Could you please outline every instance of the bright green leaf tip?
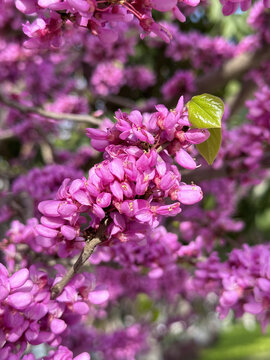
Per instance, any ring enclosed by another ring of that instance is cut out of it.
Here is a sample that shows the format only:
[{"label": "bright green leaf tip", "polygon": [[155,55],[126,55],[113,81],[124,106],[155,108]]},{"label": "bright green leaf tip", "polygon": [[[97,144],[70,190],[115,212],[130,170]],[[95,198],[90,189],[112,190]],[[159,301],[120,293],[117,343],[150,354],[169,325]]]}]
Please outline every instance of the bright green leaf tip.
[{"label": "bright green leaf tip", "polygon": [[221,121],[224,111],[224,105],[223,101],[219,98],[215,96],[208,94],[203,94],[201,95],[195,96],[189,101],[187,105],[189,114],[189,120],[192,125],[196,128],[202,128],[206,129],[215,128],[221,128]]},{"label": "bright green leaf tip", "polygon": [[187,104],[189,116],[189,120],[193,127],[198,128],[208,129],[210,133],[210,137],[206,141],[196,146],[199,152],[210,165],[213,163],[218,153],[221,143],[222,138],[221,131],[221,121],[224,111],[224,105],[223,101],[219,98],[215,96],[208,94],[201,94],[203,95],[194,96]]},{"label": "bright green leaf tip", "polygon": [[208,129],[210,133],[210,137],[204,142],[200,144],[197,145],[197,148],[200,154],[202,155],[209,165],[212,165],[218,153],[219,149],[221,145],[222,137],[220,128],[215,128],[213,129]]}]

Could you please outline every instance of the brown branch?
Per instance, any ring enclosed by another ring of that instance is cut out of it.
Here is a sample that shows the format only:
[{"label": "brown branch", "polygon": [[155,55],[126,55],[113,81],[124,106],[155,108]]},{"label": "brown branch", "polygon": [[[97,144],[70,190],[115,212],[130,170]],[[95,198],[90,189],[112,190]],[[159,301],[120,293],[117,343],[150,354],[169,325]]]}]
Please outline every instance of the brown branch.
[{"label": "brown branch", "polygon": [[206,180],[217,179],[230,176],[228,170],[226,166],[221,167],[223,168],[216,169],[209,167],[201,167],[191,172],[189,171],[184,171],[181,173],[183,182],[188,183],[192,182],[199,183]]},{"label": "brown branch", "polygon": [[54,160],[53,149],[50,143],[45,141],[40,143],[40,149],[43,160],[46,165],[55,163],[54,162]]},{"label": "brown branch", "polygon": [[78,258],[74,265],[70,268],[61,281],[60,281],[52,287],[51,292],[51,298],[54,299],[59,295],[60,295],[64,288],[69,282],[73,277],[80,269],[83,265],[89,258],[92,254],[96,246],[100,244],[104,239],[105,235],[105,231],[106,227],[103,222],[99,227],[95,234],[87,237],[85,245]]},{"label": "brown branch", "polygon": [[270,59],[270,46],[263,46],[263,47],[254,52],[255,53],[246,52],[228,61],[220,68],[211,72],[209,72],[205,75],[199,78],[196,83],[196,93],[200,93],[207,92],[211,93],[218,89],[224,87],[230,80],[235,79],[241,79],[249,70],[254,69],[260,66],[262,62]]},{"label": "brown branch", "polygon": [[[194,170],[190,172],[186,171],[182,172],[182,181],[189,183],[193,181],[196,183],[198,183],[205,180],[217,179],[227,177],[235,177],[239,175],[243,175],[245,172],[245,170],[241,168],[237,169],[233,169],[231,168],[229,163],[225,163],[221,168],[217,169],[215,169],[211,167],[201,167],[194,171]],[[266,169],[270,167],[270,154],[268,151],[261,160],[260,164],[261,168]]]},{"label": "brown branch", "polygon": [[168,142],[166,142],[164,143],[158,147],[156,151],[157,151],[158,154],[168,147],[169,144],[170,146],[170,143]]},{"label": "brown branch", "polygon": [[103,99],[107,102],[109,102],[118,106],[125,107],[123,108],[133,109],[137,107],[137,106],[136,102],[127,98],[117,95],[108,95],[101,98]]},{"label": "brown branch", "polygon": [[8,129],[6,130],[1,130],[0,133],[0,140],[7,140],[14,137],[14,132],[12,130]]},{"label": "brown branch", "polygon": [[12,100],[7,98],[0,93],[0,102],[4,104],[9,107],[13,108],[23,113],[30,114],[35,114],[48,118],[56,120],[71,120],[69,121],[88,123],[96,126],[101,124],[101,122],[102,121],[90,115],[81,114],[59,113],[48,111],[42,108],[30,106],[27,106],[15,100]]}]

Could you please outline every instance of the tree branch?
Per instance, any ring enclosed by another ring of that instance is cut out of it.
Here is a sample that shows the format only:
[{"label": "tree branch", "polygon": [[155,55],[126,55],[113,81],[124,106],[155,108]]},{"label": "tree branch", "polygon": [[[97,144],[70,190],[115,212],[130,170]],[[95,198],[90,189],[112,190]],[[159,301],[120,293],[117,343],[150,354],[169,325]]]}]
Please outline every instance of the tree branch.
[{"label": "tree branch", "polygon": [[[234,177],[239,175],[243,175],[246,171],[241,168],[235,169],[230,168],[230,163],[225,163],[221,168],[217,169],[211,168],[213,167],[202,167],[198,169],[196,170],[198,171],[183,171],[182,174],[182,180],[187,183],[193,182],[198,183],[205,180],[217,179],[227,177]],[[266,169],[270,168],[270,154],[269,152],[265,154],[261,160],[260,164],[261,168]]]},{"label": "tree branch", "polygon": [[270,47],[265,45],[253,53],[246,52],[226,62],[222,67],[217,69],[212,72],[209,72],[205,75],[199,78],[196,83],[196,93],[200,93],[207,92],[211,93],[218,89],[224,87],[230,80],[235,79],[241,79],[249,70],[254,69],[260,66],[262,62],[270,59]]},{"label": "tree branch", "polygon": [[104,224],[105,222],[104,223],[100,225],[95,235],[91,234],[91,235],[87,237],[85,245],[78,258],[74,265],[71,267],[62,279],[62,280],[57,283],[52,287],[51,292],[51,299],[55,299],[56,297],[60,295],[64,288],[69,282],[73,277],[80,269],[83,265],[89,258],[92,254],[96,246],[98,245],[104,240],[106,227]]},{"label": "tree branch", "polygon": [[109,102],[118,106],[125,107],[123,108],[133,109],[137,106],[136,102],[130,99],[117,95],[108,95],[103,97],[103,99],[107,102]]},{"label": "tree branch", "polygon": [[0,133],[0,140],[7,140],[13,137],[14,137],[14,132],[10,129],[6,129],[8,130],[2,130]]},{"label": "tree branch", "polygon": [[55,163],[54,162],[54,158],[53,149],[50,143],[45,141],[40,143],[40,149],[43,160],[46,165]]},{"label": "tree branch", "polygon": [[29,114],[30,113],[39,115],[48,118],[56,120],[71,120],[69,121],[88,123],[94,125],[100,125],[101,122],[102,121],[90,115],[81,114],[59,113],[48,111],[42,108],[30,106],[27,106],[15,100],[12,100],[7,98],[0,93],[0,102],[11,108],[13,108],[23,113]]}]

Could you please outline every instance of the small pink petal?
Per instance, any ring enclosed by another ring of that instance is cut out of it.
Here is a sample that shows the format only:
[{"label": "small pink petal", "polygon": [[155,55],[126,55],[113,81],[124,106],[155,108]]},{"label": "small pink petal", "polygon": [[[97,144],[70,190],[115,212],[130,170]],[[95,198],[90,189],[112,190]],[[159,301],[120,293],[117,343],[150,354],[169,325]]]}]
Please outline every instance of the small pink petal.
[{"label": "small pink petal", "polygon": [[75,229],[72,227],[68,225],[63,225],[61,228],[61,232],[64,237],[68,240],[72,240],[75,239],[75,238],[77,234],[76,229]]},{"label": "small pink petal", "polygon": [[42,201],[38,206],[38,210],[44,215],[50,217],[59,217],[58,208],[61,202],[59,201],[50,200],[46,201]]},{"label": "small pink petal", "polygon": [[25,313],[24,313],[26,317],[32,320],[38,321],[46,315],[48,311],[48,309],[47,305],[40,303],[33,303],[35,304],[31,304],[26,310]]},{"label": "small pink petal", "polygon": [[63,320],[59,319],[53,319],[50,325],[50,327],[51,331],[55,334],[60,334],[66,329],[67,325]]},{"label": "small pink petal", "polygon": [[248,312],[255,315],[261,313],[263,309],[262,304],[260,303],[246,303],[248,304],[244,304],[244,311]]},{"label": "small pink petal", "polygon": [[196,168],[196,163],[194,160],[185,150],[181,148],[176,154],[175,159],[178,164],[187,169],[191,169],[191,170]]},{"label": "small pink petal", "polygon": [[154,9],[159,11],[164,12],[172,10],[172,8],[176,6],[177,4],[177,0],[152,0],[151,2],[152,6]]},{"label": "small pink petal", "polygon": [[159,268],[154,268],[156,269],[152,269],[148,274],[149,277],[154,279],[159,278],[163,275],[163,269]]},{"label": "small pink petal", "polygon": [[198,202],[203,198],[203,194],[201,189],[199,186],[195,185],[181,185],[180,188],[180,190],[177,195],[177,199],[183,204],[190,205],[194,204]]},{"label": "small pink petal", "polygon": [[81,301],[80,303],[80,301],[75,303],[74,302],[73,308],[74,312],[75,312],[81,315],[86,315],[89,311],[89,307],[86,303]]},{"label": "small pink petal", "polygon": [[49,228],[40,224],[36,226],[36,229],[39,234],[45,237],[51,238],[55,238],[58,234],[58,231],[54,229]]},{"label": "small pink petal", "polygon": [[192,144],[199,144],[205,141],[209,138],[210,134],[208,130],[204,129],[191,129],[187,131],[184,136],[187,141]]},{"label": "small pink petal", "polygon": [[31,302],[32,300],[32,295],[29,293],[22,292],[19,292],[9,295],[8,299],[8,303],[16,309],[21,310],[25,309]]},{"label": "small pink petal", "polygon": [[90,360],[90,355],[88,353],[84,352],[85,353],[82,353],[74,358],[73,360]]},{"label": "small pink petal", "polygon": [[4,277],[9,277],[9,273],[6,267],[1,263],[0,264],[0,274],[6,276]]},{"label": "small pink petal", "polygon": [[124,175],[123,162],[119,159],[117,158],[110,162],[109,167],[110,170],[112,174],[118,178],[118,180],[122,181],[124,179]]},{"label": "small pink petal", "polygon": [[52,229],[57,229],[62,225],[64,224],[65,220],[64,220],[60,218],[52,217],[48,217],[42,216],[40,220],[42,225],[43,225]]},{"label": "small pink petal", "polygon": [[91,202],[86,192],[82,190],[80,190],[76,191],[73,195],[73,198],[81,204],[83,205],[87,205],[87,206],[91,205]]},{"label": "small pink petal", "polygon": [[9,278],[9,282],[12,289],[20,287],[25,283],[29,276],[29,271],[26,269],[21,269],[15,273]]},{"label": "small pink petal", "polygon": [[108,290],[107,290],[103,288],[96,288],[94,291],[90,292],[88,296],[88,300],[92,303],[97,305],[106,302],[109,298],[109,294]]},{"label": "small pink petal", "polygon": [[270,291],[270,281],[264,278],[259,278],[258,280],[258,284],[260,288],[261,289],[266,292],[269,293]]},{"label": "small pink petal", "polygon": [[64,204],[62,202],[58,209],[58,213],[63,216],[66,217],[73,215],[77,210],[77,206],[74,204]]},{"label": "small pink petal", "polygon": [[2,285],[0,285],[0,301],[3,301],[9,294],[9,289]]}]

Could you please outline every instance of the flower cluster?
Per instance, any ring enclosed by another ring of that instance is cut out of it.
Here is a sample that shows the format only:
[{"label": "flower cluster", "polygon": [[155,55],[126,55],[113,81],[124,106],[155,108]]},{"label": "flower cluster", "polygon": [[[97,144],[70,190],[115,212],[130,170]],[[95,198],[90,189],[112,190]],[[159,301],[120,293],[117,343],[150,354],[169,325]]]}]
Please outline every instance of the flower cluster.
[{"label": "flower cluster", "polygon": [[[50,289],[53,283],[44,269],[44,265],[39,267],[35,265],[26,268],[22,268],[10,276],[4,265],[0,264],[0,286],[1,290],[0,301],[0,321],[1,325],[0,338],[0,357],[4,360],[13,359],[19,360],[24,352],[28,343],[34,345],[45,343],[49,344],[54,347],[61,345],[62,338],[69,324],[74,324],[80,321],[82,316],[88,314],[91,304],[96,304],[106,301],[106,297],[101,299],[99,292],[92,291],[94,288],[94,280],[93,275],[86,273],[78,275],[72,280],[61,295],[55,301],[50,298]],[[59,281],[65,273],[64,267],[56,266],[58,273],[55,282]],[[61,351],[69,356],[73,354],[63,347]],[[57,359],[58,357],[52,353],[48,359]],[[86,355],[76,358],[78,360],[90,358]],[[25,359],[30,360],[26,355]],[[60,349],[57,350],[61,353]]]},{"label": "flower cluster", "polygon": [[153,72],[145,67],[141,65],[131,66],[124,68],[124,64],[118,61],[109,61],[107,62],[102,62],[96,66],[95,70],[94,70],[90,80],[90,84],[93,94],[97,95],[106,96],[110,94],[118,94],[121,87],[125,85],[131,88],[136,89],[144,90],[151,86],[155,84],[155,77]]},{"label": "flower cluster", "polygon": [[[222,11],[224,15],[230,15],[232,14],[240,7],[242,11],[245,11],[249,9],[252,3],[252,1],[250,0],[220,0],[220,1],[222,5]],[[263,6],[266,8],[270,8],[270,1],[268,0],[263,0]]]},{"label": "flower cluster", "polygon": [[[209,131],[202,129],[192,129],[188,119],[188,112],[181,97],[176,108],[170,112],[164,105],[158,105],[155,113],[142,115],[138,110],[134,111],[129,114],[119,111],[115,113],[117,122],[105,131],[97,129],[87,129],[87,134],[91,139],[91,144],[96,150],[104,151],[104,161],[96,165],[90,170],[88,179],[84,178],[73,180],[65,179],[58,192],[55,200],[42,201],[39,205],[39,210],[43,215],[37,229],[40,235],[53,239],[64,237],[68,242],[79,238],[81,225],[86,223],[85,227],[97,228],[106,218],[110,220],[106,235],[108,240],[117,239],[123,241],[134,239],[143,239],[147,231],[155,227],[160,223],[162,216],[174,216],[181,211],[180,204],[194,204],[202,199],[202,192],[199,186],[182,183],[178,168],[173,163],[172,156],[178,164],[187,169],[195,169],[197,164],[188,152],[189,145],[201,143],[209,137]],[[83,214],[87,214],[90,218],[88,224]]]},{"label": "flower cluster", "polygon": [[[44,107],[46,110],[55,112],[86,113],[90,110],[85,98],[70,94],[79,86],[75,80],[69,76],[74,71],[72,67],[73,61],[69,59],[68,54],[56,54],[46,57],[34,56],[20,46],[19,42],[12,41],[8,42],[4,39],[0,44],[0,78],[3,83],[2,94],[10,100],[21,103],[25,106],[30,106]],[[12,130],[15,136],[24,142],[44,142],[44,134],[56,134],[59,130],[59,125],[56,121],[33,114],[29,114],[25,117],[22,113],[17,110],[6,108],[3,118],[3,124],[0,133]]]},{"label": "flower cluster", "polygon": [[[204,71],[219,67],[223,62],[229,59],[233,56],[237,46],[223,38],[218,36],[214,37],[206,36],[196,31],[182,32],[175,24],[167,23],[163,23],[170,31],[173,37],[173,41],[166,45],[165,56],[176,61],[190,61],[193,68],[197,70],[204,70]],[[158,45],[156,41],[149,41],[150,45],[154,46]]]},{"label": "flower cluster", "polygon": [[106,62],[116,60],[126,63],[128,59],[128,57],[134,55],[135,47],[139,40],[139,37],[137,33],[137,26],[132,21],[127,23],[114,23],[114,29],[117,33],[118,37],[117,41],[113,42],[101,42],[99,38],[93,34],[89,34],[89,30],[81,28],[77,29],[76,34],[79,38],[79,43],[84,45],[85,49],[83,58],[86,63],[93,64],[98,64],[101,62]]},{"label": "flower cluster", "polygon": [[269,315],[269,305],[270,301],[269,294],[270,285],[269,268],[269,245],[265,245],[259,245],[252,247],[245,245],[240,249],[235,249],[230,253],[227,261],[223,263],[219,260],[217,254],[213,253],[207,261],[197,264],[197,269],[195,273],[194,286],[198,291],[215,292],[220,296],[219,300],[218,311],[223,319],[232,308],[238,318],[246,312],[256,315],[257,320],[261,323],[262,328],[265,329],[270,320]]},{"label": "flower cluster", "polygon": [[165,100],[170,100],[176,97],[178,93],[179,92],[180,92],[185,95],[185,99],[189,99],[194,91],[195,90],[194,79],[192,72],[188,71],[179,70],[169,79],[165,82],[161,89],[162,95],[163,95]]},{"label": "flower cluster", "polygon": [[101,62],[96,68],[93,73],[91,77],[90,82],[91,87],[94,94],[99,95],[105,96],[109,94],[109,93],[116,94],[120,91],[119,90],[124,83],[124,72],[122,64],[119,62]]},{"label": "flower cluster", "polygon": [[[188,242],[188,244],[181,247],[180,252],[182,255],[198,257],[205,251],[209,253],[213,252],[213,247],[218,243],[221,245],[226,242],[224,235],[229,232],[236,232],[241,231],[244,225],[242,221],[235,219],[236,206],[237,202],[236,189],[235,183],[232,179],[223,177],[225,178],[204,181],[200,184],[204,193],[204,201],[191,208],[185,209],[179,227],[182,241]],[[221,192],[219,189],[225,189]]]},{"label": "flower cluster", "polygon": [[163,226],[160,226],[155,229],[144,239],[143,243],[130,242],[126,243],[116,243],[109,247],[99,247],[90,259],[91,263],[96,264],[108,262],[114,260],[125,269],[128,268],[135,272],[140,272],[144,266],[150,270],[148,274],[149,278],[157,278],[163,275],[164,269],[171,267],[178,255],[181,244],[178,242],[177,235],[172,233],[167,232]]},{"label": "flower cluster", "polygon": [[[265,2],[261,1],[258,1],[253,7],[250,13],[248,20],[248,24],[258,32],[257,36],[261,36],[259,37],[265,42],[269,44],[270,42],[270,36],[269,23],[270,19],[269,10],[267,11],[265,8]],[[270,7],[270,1],[268,7],[269,9]]]},{"label": "flower cluster", "polygon": [[110,334],[97,334],[97,342],[96,347],[98,351],[103,354],[103,359],[122,360],[131,359],[129,360],[134,360],[137,358],[135,356],[147,348],[146,341],[146,337],[147,333],[143,327],[138,324],[135,324],[125,329],[121,329]]},{"label": "flower cluster", "polygon": [[[109,296],[111,303],[126,298],[135,299],[141,292],[157,299],[165,298],[174,303],[179,296],[186,296],[188,288],[188,273],[176,265],[176,260],[180,254],[181,245],[178,241],[176,234],[168,233],[164,227],[158,227],[140,244],[129,242],[125,244],[117,243],[110,248],[100,247],[92,258],[92,263],[114,261],[123,267],[119,269],[113,269],[107,266],[98,266],[95,270],[95,275],[98,284],[103,284],[103,287],[98,286],[89,293],[90,288],[86,289],[86,282],[82,285],[83,291],[79,286],[76,290],[79,296],[77,301],[81,302],[81,296],[88,296],[88,300],[93,304],[98,304],[106,302]],[[97,352],[104,355],[110,353],[113,358],[118,359],[122,353],[123,359],[130,358],[146,347],[145,331],[136,325],[110,334],[99,333],[94,330],[82,334],[83,328],[73,323],[67,322],[65,312],[62,317],[68,326],[63,334],[61,343],[69,348],[59,347],[58,351],[71,357],[70,350],[79,353],[85,351]],[[22,229],[18,231],[17,238],[10,233],[9,244],[5,249],[5,259],[8,264],[8,268],[14,271],[13,263],[10,258],[11,252],[11,245],[27,244],[27,238],[19,240]],[[62,295],[58,297],[56,301],[65,296],[74,294],[71,290],[78,279],[79,274],[65,289]],[[24,259],[19,266],[28,266],[34,259],[26,259],[30,251],[26,250]],[[56,352],[51,352],[49,359],[57,359]],[[25,359],[30,360],[34,359],[33,355],[25,355]],[[57,270],[62,275],[63,271],[58,265]],[[89,278],[93,281],[93,275],[89,274]],[[61,278],[57,277],[54,284]],[[88,274],[82,273],[83,278]],[[148,268],[148,275],[144,274]],[[69,301],[68,307],[72,306]],[[28,232],[31,228],[30,222]],[[33,230],[35,225],[31,224]],[[47,252],[44,248],[43,254]],[[41,236],[35,234],[37,238]],[[18,254],[18,250],[13,253]]]},{"label": "flower cluster", "polygon": [[94,358],[98,355],[100,359],[104,360],[108,358],[115,360],[128,360],[126,359],[136,360],[138,355],[148,348],[147,339],[149,334],[149,330],[146,326],[139,323],[134,323],[132,325],[108,332],[102,331],[89,326],[80,326],[76,325],[71,328],[70,335],[64,339],[63,344],[69,349],[74,352],[79,353],[86,351],[90,351]]},{"label": "flower cluster", "polygon": [[[15,194],[23,191],[29,194],[29,196],[33,199],[35,208],[40,201],[47,199],[53,199],[55,196],[60,186],[65,178],[75,179],[83,175],[81,170],[75,169],[75,168],[62,165],[57,165],[55,164],[46,166],[42,169],[38,168],[34,168],[26,174],[20,176],[16,179],[12,185],[12,190]],[[36,215],[38,216],[38,211]]]},{"label": "flower cluster", "polygon": [[270,87],[265,86],[255,93],[255,98],[246,102],[246,104],[249,110],[248,117],[252,122],[255,126],[263,128],[262,140],[270,142],[270,108],[269,104],[270,96]]},{"label": "flower cluster", "polygon": [[153,71],[142,65],[137,65],[133,66],[125,67],[125,75],[127,86],[128,86],[134,89],[146,90],[149,87],[154,85],[156,81],[156,77]]},{"label": "flower cluster", "polygon": [[[60,257],[64,258],[68,256],[73,256],[77,254],[83,245],[83,241],[64,241],[67,240],[63,237],[59,236],[53,240],[47,233],[44,237],[38,233],[36,228],[39,223],[37,218],[31,218],[27,220],[26,224],[22,224],[22,223],[16,220],[12,221],[10,228],[7,232],[6,236],[1,244],[1,248],[6,250],[6,254],[8,257],[8,261],[13,271],[16,257],[16,252],[17,250],[14,244],[26,244],[33,250],[37,253],[41,253],[49,255],[54,255],[56,254]],[[41,218],[41,222],[43,222],[43,218]]]},{"label": "flower cluster", "polygon": [[242,124],[230,130],[224,128],[223,135],[223,142],[221,150],[218,155],[217,160],[214,165],[215,168],[221,168],[226,161],[227,164],[227,171],[228,177],[234,176],[240,179],[242,186],[260,183],[266,173],[265,165],[263,165],[265,158],[265,150],[268,146],[270,137],[269,128],[269,108],[268,104],[269,94],[269,87],[262,83],[261,84],[261,89],[255,93],[255,99],[247,101],[248,112],[247,117],[251,122]]},{"label": "flower cluster", "polygon": [[[58,126],[51,122],[47,119],[38,115],[29,115],[25,121],[23,121],[24,117],[18,110],[13,109],[9,109],[6,116],[5,121],[5,126],[11,129],[15,136],[19,138],[24,142],[28,142],[32,141],[36,142],[41,141],[41,143],[43,138],[42,131],[57,134],[58,132]],[[24,94],[20,94],[20,96],[12,96],[12,98],[17,100]],[[29,106],[31,104],[27,101],[22,101],[22,103]],[[31,157],[32,153],[27,156]]]},{"label": "flower cluster", "polygon": [[[61,359],[72,360],[90,360],[90,355],[87,353],[81,353],[81,354],[74,357],[73,354],[67,347],[63,346],[58,346],[60,347],[56,350],[52,350],[50,351],[48,356],[44,357],[43,356],[43,360],[57,360]],[[34,354],[30,353],[31,354],[27,354],[22,357],[22,360],[36,360],[36,358]],[[15,360],[14,356],[13,359]]]},{"label": "flower cluster", "polygon": [[89,29],[91,33],[98,36],[101,42],[108,43],[116,41],[118,37],[117,29],[113,26],[115,22],[129,22],[135,19],[144,35],[152,32],[168,43],[171,36],[168,30],[161,25],[155,22],[151,14],[153,9],[162,12],[171,11],[176,18],[182,22],[185,21],[185,17],[177,5],[183,4],[188,5],[193,7],[199,5],[200,0],[170,0],[165,2],[162,0],[143,1],[137,0],[131,2],[127,0],[123,1],[118,0],[111,2],[112,1],[80,0],[77,1],[69,0],[64,1],[56,0],[52,2],[47,0],[16,0],[15,3],[18,10],[27,15],[36,14],[38,17],[31,23],[28,22],[23,25],[23,31],[30,39],[25,42],[25,46],[30,49],[34,48],[51,47],[58,48],[63,42],[62,29],[66,22]]}]

